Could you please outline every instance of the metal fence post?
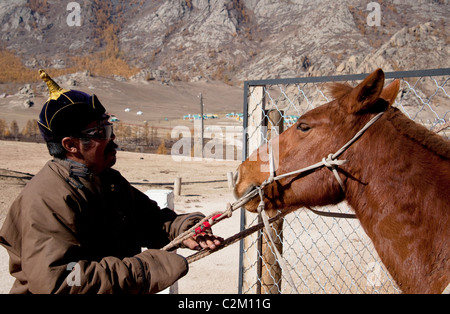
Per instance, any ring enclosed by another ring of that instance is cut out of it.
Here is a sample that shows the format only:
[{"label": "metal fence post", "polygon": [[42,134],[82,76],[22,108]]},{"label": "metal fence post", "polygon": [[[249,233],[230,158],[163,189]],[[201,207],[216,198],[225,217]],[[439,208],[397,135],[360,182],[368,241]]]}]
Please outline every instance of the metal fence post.
[{"label": "metal fence post", "polygon": [[[276,254],[273,250],[278,250],[282,255],[283,249],[283,219],[280,219],[272,224],[271,230],[264,230],[263,234],[258,241],[260,241],[261,253],[262,255],[260,260],[261,293],[266,294],[281,294],[282,270],[277,260]],[[267,125],[267,141],[271,140],[283,132],[284,124],[284,113],[277,110],[266,111],[267,122],[264,124]],[[274,240],[275,248],[272,248],[268,239],[267,232],[271,232],[272,236]],[[275,216],[278,212],[275,211],[266,213],[271,218]]]},{"label": "metal fence post", "polygon": [[[262,128],[264,120],[264,109],[265,105],[264,86],[251,86],[248,90],[248,112],[246,129],[245,131],[250,135],[247,150],[244,154],[248,157],[252,152],[259,148],[263,142],[263,132]],[[257,282],[260,286],[260,280],[258,280],[261,276],[260,272],[245,272],[242,277],[242,288],[248,291],[251,287],[247,285],[249,284]],[[258,255],[257,247],[253,245],[253,241],[251,237],[246,237],[243,241],[243,251],[259,260]],[[247,211],[243,211],[243,227],[246,228],[251,224],[251,215]],[[253,262],[247,259],[242,259],[242,269],[248,269]]]}]

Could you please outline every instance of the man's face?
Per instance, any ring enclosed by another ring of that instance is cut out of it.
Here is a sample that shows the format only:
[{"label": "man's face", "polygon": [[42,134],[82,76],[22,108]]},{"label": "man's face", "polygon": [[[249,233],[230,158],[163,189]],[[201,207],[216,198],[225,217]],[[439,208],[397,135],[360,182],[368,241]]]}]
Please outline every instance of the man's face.
[{"label": "man's face", "polygon": [[116,149],[118,146],[114,142],[115,136],[112,130],[112,126],[108,121],[108,117],[107,117],[99,122],[95,121],[87,125],[85,134],[85,138],[89,140],[87,143],[85,142],[80,145],[80,153],[83,157],[83,161],[90,171],[96,174],[98,174],[111,167],[116,163]]}]

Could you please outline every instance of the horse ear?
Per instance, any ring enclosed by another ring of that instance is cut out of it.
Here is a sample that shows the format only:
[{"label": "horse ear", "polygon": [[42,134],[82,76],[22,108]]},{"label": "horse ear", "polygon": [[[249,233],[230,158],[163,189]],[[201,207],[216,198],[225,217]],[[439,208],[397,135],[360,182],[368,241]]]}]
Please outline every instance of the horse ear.
[{"label": "horse ear", "polygon": [[388,102],[390,107],[393,103],[394,103],[396,99],[400,89],[400,80],[396,79],[398,80],[395,80],[386,87],[383,90],[380,96],[380,97]]},{"label": "horse ear", "polygon": [[349,96],[349,102],[347,108],[348,113],[356,113],[361,111],[370,109],[372,105],[376,104],[383,90],[385,78],[384,72],[380,69],[378,69],[371,74],[361,83],[353,89]]}]

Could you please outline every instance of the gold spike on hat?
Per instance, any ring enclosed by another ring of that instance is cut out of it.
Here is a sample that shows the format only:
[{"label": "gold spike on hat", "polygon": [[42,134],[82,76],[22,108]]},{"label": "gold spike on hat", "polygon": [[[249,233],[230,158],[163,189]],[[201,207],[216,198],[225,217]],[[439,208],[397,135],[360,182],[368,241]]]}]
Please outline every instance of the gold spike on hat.
[{"label": "gold spike on hat", "polygon": [[70,90],[63,89],[47,74],[44,70],[40,69],[39,72],[41,79],[47,84],[49,91],[50,95],[49,100],[56,100],[63,94],[70,91]]}]

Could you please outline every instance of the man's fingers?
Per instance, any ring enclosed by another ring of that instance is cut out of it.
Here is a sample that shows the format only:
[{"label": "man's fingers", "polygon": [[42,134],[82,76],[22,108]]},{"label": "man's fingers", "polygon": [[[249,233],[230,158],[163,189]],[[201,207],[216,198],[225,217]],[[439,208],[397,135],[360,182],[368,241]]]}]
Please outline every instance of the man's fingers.
[{"label": "man's fingers", "polygon": [[225,240],[221,237],[216,236],[212,234],[210,230],[209,230],[196,235],[188,239],[183,242],[185,246],[193,250],[197,250],[206,249],[214,250],[221,246],[224,241]]},{"label": "man's fingers", "polygon": [[211,235],[205,234],[200,234],[202,235],[198,235],[196,238],[197,243],[204,249],[209,249],[213,250],[215,249],[222,244],[223,240],[222,238]]},{"label": "man's fingers", "polygon": [[209,248],[210,249],[215,249],[216,247],[216,246],[213,241],[205,236],[199,236],[198,238],[197,236],[197,241],[202,248],[205,249]]}]

